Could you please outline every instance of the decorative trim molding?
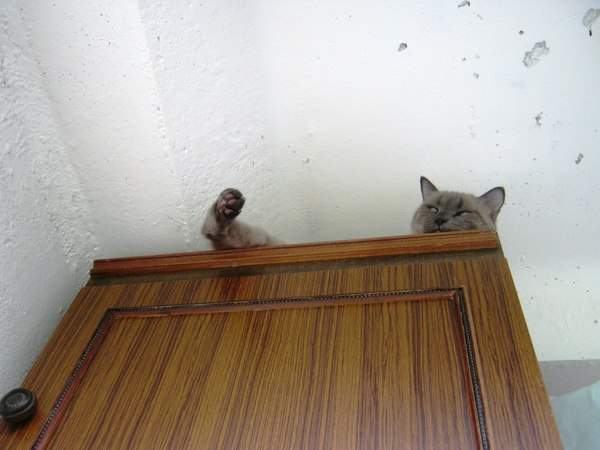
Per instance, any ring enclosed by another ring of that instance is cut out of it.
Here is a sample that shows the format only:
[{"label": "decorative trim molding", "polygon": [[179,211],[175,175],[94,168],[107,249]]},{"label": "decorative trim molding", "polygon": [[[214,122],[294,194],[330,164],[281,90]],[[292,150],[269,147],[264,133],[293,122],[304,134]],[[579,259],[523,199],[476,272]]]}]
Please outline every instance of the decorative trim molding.
[{"label": "decorative trim molding", "polygon": [[218,251],[198,252],[95,260],[90,273],[92,278],[113,276],[140,275],[199,270],[231,269],[255,266],[270,266],[280,264],[288,264],[402,256],[500,249],[500,241],[495,231],[462,231],[442,233],[413,235],[356,240],[287,245],[278,246]]},{"label": "decorative trim molding", "polygon": [[307,307],[358,305],[392,302],[449,300],[454,303],[458,322],[461,326],[465,355],[469,370],[469,379],[467,383],[472,387],[473,413],[476,424],[476,430],[481,446],[485,450],[489,449],[485,408],[482,397],[477,360],[470,320],[469,306],[461,287],[452,289],[441,289],[381,292],[292,298],[283,298],[223,303],[206,303],[182,305],[171,305],[108,309],[81,356],[31,449],[41,449],[45,447],[59,423],[93,359],[109,332],[112,324],[120,318],[135,317],[151,317],[222,312],[281,309]]}]

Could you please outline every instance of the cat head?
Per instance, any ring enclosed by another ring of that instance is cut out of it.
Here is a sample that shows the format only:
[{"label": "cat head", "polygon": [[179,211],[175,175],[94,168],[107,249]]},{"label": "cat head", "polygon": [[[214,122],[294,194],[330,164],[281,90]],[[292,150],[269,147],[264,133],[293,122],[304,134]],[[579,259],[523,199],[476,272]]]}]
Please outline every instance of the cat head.
[{"label": "cat head", "polygon": [[506,193],[502,187],[496,187],[479,197],[465,193],[445,191],[439,191],[426,177],[421,177],[420,182],[423,202],[414,214],[412,222],[412,228],[415,233],[423,233],[466,230],[495,230],[496,219],[504,203]]}]

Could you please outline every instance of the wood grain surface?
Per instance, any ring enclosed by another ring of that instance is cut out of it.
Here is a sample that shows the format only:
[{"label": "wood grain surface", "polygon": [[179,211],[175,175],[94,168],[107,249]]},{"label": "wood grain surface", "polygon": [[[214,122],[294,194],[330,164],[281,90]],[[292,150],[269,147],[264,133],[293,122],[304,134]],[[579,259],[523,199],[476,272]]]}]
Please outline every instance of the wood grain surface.
[{"label": "wood grain surface", "polygon": [[286,245],[273,247],[203,252],[96,260],[91,270],[91,277],[102,277],[213,269],[240,268],[252,266],[271,266],[279,264],[296,264],[310,262],[320,262],[355,259],[379,258],[387,256],[399,256],[431,254],[449,252],[464,252],[476,250],[496,249],[500,246],[497,234],[491,231],[475,231],[439,233],[434,240],[431,235],[415,235],[305,244]]},{"label": "wood grain surface", "polygon": [[[434,436],[433,430],[450,429],[447,421],[475,424],[472,411],[467,421],[462,407],[452,409],[453,419],[446,418],[450,403],[473,405],[472,391],[462,391],[468,365],[462,351],[451,353],[456,360],[442,363],[453,368],[449,376],[429,354],[416,349],[451,348],[458,334],[454,312],[440,307],[441,301],[422,302],[417,310],[372,305],[356,313],[344,305],[343,312],[321,316],[321,326],[313,314],[300,308],[292,323],[297,324],[288,335],[280,311],[227,313],[212,315],[211,325],[200,315],[188,316],[123,318],[115,321],[82,381],[93,384],[96,360],[128,360],[126,371],[116,362],[108,379],[110,388],[97,388],[97,395],[103,396],[89,413],[65,413],[64,422],[90,417],[94,427],[123,419],[123,414],[100,419],[100,412],[111,406],[105,400],[125,389],[113,380],[121,377],[136,380],[134,368],[143,372],[151,384],[139,382],[137,398],[153,403],[152,389],[158,389],[161,404],[184,393],[202,395],[189,386],[218,385],[204,368],[209,362],[201,357],[210,353],[212,376],[229,382],[232,391],[205,393],[201,404],[211,412],[209,419],[197,416],[194,423],[203,428],[212,415],[228,420],[243,411],[254,431],[244,436],[240,429],[224,428],[231,432],[211,431],[211,442],[248,444],[272,438],[267,429],[287,424],[290,416],[282,413],[284,393],[294,383],[304,395],[291,395],[291,409],[306,418],[303,427],[280,438],[301,448],[342,441],[351,448],[482,448],[473,428]],[[371,266],[282,273],[84,287],[73,303],[23,384],[39,395],[38,415],[21,427],[0,423],[0,448],[32,448],[108,309],[169,305],[211,304],[361,293],[447,289],[463,291],[472,333],[473,357],[477,370],[489,449],[558,449],[562,447],[507,263],[502,256],[483,257],[458,251],[455,259],[423,263],[375,263]],[[219,336],[216,342],[234,345],[230,354],[241,355],[245,344],[251,342],[269,351],[245,360],[245,369],[240,373],[224,353],[200,351],[190,343],[177,347],[152,337],[161,329],[180,343],[197,334]],[[388,348],[392,341],[399,347],[392,352],[380,353],[371,366],[360,364],[348,370],[348,378],[340,375],[347,367],[341,363],[370,349],[377,353]],[[204,380],[181,388],[177,395],[154,380],[171,379]],[[171,430],[175,423],[193,419],[178,407],[162,419]],[[206,399],[227,394],[239,401],[217,411],[211,409],[218,403]],[[336,346],[321,340],[343,338],[355,343],[335,357]],[[137,407],[136,421],[158,423],[158,416]],[[351,389],[351,395],[345,396],[330,388],[333,379]],[[147,362],[155,353],[169,358],[169,364],[156,366]],[[87,388],[72,396],[70,410],[83,401]],[[260,379],[276,384],[273,392],[252,383]],[[363,325],[353,335],[348,328],[350,316]],[[59,430],[47,443],[59,447],[64,437]],[[259,391],[269,395],[270,402],[251,401]],[[393,381],[383,361],[402,373]],[[385,409],[383,397],[390,395],[397,400],[403,398],[411,401],[395,401]],[[311,355],[319,368],[303,372]],[[408,375],[400,369],[408,367],[424,369],[417,374]],[[328,374],[325,383],[308,382],[319,374]],[[368,415],[357,412],[357,398],[361,398]],[[395,414],[396,409],[411,403],[410,413]],[[318,345],[319,351],[290,351]],[[128,434],[132,449],[140,437]],[[136,346],[119,338],[130,334]],[[274,412],[261,420],[257,414],[261,411]],[[354,411],[338,417],[331,411]],[[82,439],[90,439],[85,427],[81,429]],[[313,401],[302,403],[307,394]],[[370,446],[378,438],[380,447]],[[409,333],[406,323],[415,325]],[[373,328],[373,337],[364,327]],[[358,436],[365,429],[370,435]],[[184,439],[196,439],[192,433]]]},{"label": "wood grain surface", "polygon": [[400,448],[432,448],[441,437],[452,448],[479,448],[482,425],[478,421],[470,371],[464,369],[469,360],[459,299],[455,292],[440,291],[379,296],[360,296],[259,303],[226,307],[119,311],[115,319],[103,323],[111,329],[93,345],[98,346],[86,372],[72,389],[77,392],[60,406],[64,413],[58,427],[49,429],[43,437],[44,448],[188,448],[192,449],[233,448]]}]

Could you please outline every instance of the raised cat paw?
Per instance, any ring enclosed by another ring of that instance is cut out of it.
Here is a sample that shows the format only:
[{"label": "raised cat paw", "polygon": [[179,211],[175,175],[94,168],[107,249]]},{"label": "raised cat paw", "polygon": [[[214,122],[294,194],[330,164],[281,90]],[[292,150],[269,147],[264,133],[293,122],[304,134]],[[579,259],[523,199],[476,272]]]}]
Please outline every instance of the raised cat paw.
[{"label": "raised cat paw", "polygon": [[240,191],[232,188],[227,188],[219,196],[215,205],[217,218],[221,221],[227,221],[232,220],[239,215],[245,202],[245,199]]}]

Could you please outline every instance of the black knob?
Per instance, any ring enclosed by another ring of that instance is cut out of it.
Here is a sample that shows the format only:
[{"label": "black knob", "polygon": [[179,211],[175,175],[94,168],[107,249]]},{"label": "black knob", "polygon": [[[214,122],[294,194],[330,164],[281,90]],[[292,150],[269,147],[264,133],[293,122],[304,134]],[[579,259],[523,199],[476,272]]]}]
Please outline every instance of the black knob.
[{"label": "black knob", "polygon": [[32,391],[22,388],[17,388],[7,393],[0,401],[0,416],[5,420],[9,422],[16,423],[24,421],[31,417],[35,414],[37,406],[37,400]]}]

